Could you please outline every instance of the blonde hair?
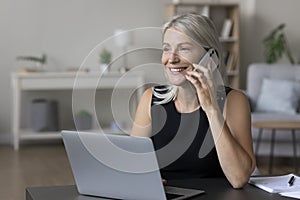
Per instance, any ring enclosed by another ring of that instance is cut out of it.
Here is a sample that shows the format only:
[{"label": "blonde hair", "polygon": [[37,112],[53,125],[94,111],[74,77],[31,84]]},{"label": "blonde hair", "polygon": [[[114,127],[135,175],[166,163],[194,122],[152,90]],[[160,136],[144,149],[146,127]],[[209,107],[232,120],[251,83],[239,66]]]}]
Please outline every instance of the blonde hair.
[{"label": "blonde hair", "polygon": [[221,67],[222,65],[222,56],[221,43],[220,45],[218,34],[215,27],[213,23],[208,17],[196,14],[188,13],[190,14],[186,14],[173,17],[170,21],[165,24],[163,28],[163,37],[165,33],[169,28],[174,28],[184,33],[197,43],[197,44],[207,48],[214,48],[218,54],[219,60],[218,66]]},{"label": "blonde hair", "polygon": [[[203,46],[205,48],[212,48],[216,50],[219,59],[218,62],[218,68],[220,72],[223,76],[223,81],[225,77],[225,71],[222,66],[223,62],[221,44],[220,45],[218,33],[212,21],[208,17],[196,14],[188,13],[190,14],[179,15],[174,17],[168,22],[164,24],[163,29],[163,38],[166,31],[170,28],[174,28],[177,30],[182,32],[188,36],[199,45]],[[177,86],[165,86],[163,94],[160,89],[154,88],[153,93],[156,98],[155,104],[162,104],[167,103],[172,100],[176,99],[177,91]]]}]

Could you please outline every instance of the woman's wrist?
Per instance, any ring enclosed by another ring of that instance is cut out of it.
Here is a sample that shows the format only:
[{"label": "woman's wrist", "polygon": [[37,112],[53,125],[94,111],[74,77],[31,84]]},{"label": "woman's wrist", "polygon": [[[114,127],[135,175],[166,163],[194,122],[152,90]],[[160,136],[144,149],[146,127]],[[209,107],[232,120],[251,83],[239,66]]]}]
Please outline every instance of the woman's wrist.
[{"label": "woman's wrist", "polygon": [[207,118],[208,116],[209,121],[220,117],[221,116],[222,116],[218,107],[210,107],[212,108],[207,111],[206,112]]}]

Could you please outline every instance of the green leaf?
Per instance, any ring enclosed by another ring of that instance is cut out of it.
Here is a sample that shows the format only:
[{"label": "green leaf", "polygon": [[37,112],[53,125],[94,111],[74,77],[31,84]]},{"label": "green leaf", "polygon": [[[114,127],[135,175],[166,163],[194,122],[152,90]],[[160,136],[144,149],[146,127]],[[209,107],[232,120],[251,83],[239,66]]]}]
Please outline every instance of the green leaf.
[{"label": "green leaf", "polygon": [[100,57],[100,62],[104,64],[109,64],[111,62],[112,54],[111,52],[104,48],[100,53],[99,55]]}]

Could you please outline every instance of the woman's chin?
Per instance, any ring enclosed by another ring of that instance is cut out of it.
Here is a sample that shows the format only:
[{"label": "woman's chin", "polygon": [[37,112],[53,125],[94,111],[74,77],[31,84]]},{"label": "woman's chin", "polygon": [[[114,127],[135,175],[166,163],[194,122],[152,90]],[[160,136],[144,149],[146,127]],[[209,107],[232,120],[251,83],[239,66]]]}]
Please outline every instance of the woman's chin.
[{"label": "woman's chin", "polygon": [[165,74],[170,84],[178,86],[185,84],[186,84],[187,80],[184,74],[185,73],[175,72],[165,71]]},{"label": "woman's chin", "polygon": [[169,78],[169,81],[172,85],[179,86],[183,85],[187,83],[187,79],[184,77],[178,78],[180,77],[176,78]]}]

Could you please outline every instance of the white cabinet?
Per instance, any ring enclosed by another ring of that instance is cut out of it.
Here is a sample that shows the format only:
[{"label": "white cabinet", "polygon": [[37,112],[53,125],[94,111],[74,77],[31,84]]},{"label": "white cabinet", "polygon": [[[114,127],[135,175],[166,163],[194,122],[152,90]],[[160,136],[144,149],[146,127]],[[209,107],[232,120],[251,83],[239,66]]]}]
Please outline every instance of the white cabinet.
[{"label": "white cabinet", "polygon": [[[12,128],[14,149],[18,151],[20,141],[25,140],[31,140],[48,139],[59,138],[61,137],[59,132],[33,132],[30,127],[21,127],[21,120],[25,120],[28,116],[23,117],[24,106],[28,106],[31,104],[22,102],[28,100],[28,99],[22,97],[29,93],[33,93],[36,95],[54,92],[58,92],[58,95],[63,95],[67,92],[73,94],[72,98],[68,103],[71,108],[74,103],[74,93],[76,96],[76,91],[93,91],[101,94],[101,91],[116,89],[119,90],[130,90],[129,95],[133,96],[135,95],[134,105],[127,104],[132,113],[136,108],[137,104],[143,92],[144,79],[142,73],[128,73],[124,74],[116,73],[109,73],[101,76],[97,73],[87,73],[83,72],[78,74],[65,72],[61,73],[43,72],[45,73],[12,73],[11,77],[13,94],[12,115]],[[60,108],[59,112],[65,112],[65,109]]]}]

